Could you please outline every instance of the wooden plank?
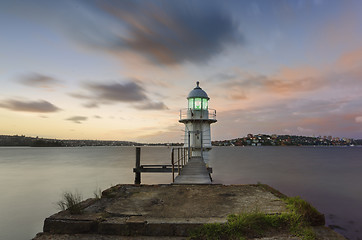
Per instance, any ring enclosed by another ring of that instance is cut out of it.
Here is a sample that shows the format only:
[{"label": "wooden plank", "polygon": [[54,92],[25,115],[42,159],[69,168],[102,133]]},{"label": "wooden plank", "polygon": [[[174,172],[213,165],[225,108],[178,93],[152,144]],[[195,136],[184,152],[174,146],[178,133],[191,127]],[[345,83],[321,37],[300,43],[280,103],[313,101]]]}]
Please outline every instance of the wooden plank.
[{"label": "wooden plank", "polygon": [[[172,168],[141,168],[137,169],[135,168],[134,167],[133,172],[148,173],[146,172],[153,173],[170,173],[172,172]],[[176,168],[175,168],[176,170],[178,169]]]},{"label": "wooden plank", "polygon": [[170,167],[171,169],[172,165],[167,165],[161,164],[163,165],[157,164],[159,165],[155,164],[152,164],[154,165],[142,165],[140,166],[144,168],[155,167]]},{"label": "wooden plank", "polygon": [[[141,149],[140,147],[136,147],[136,160],[135,169],[139,169],[140,167],[140,163]],[[141,173],[139,171],[135,171],[135,179],[134,183],[136,184],[140,184],[141,182]]]},{"label": "wooden plank", "polygon": [[188,162],[182,169],[180,175],[175,178],[175,180],[174,184],[210,184],[212,183],[208,169],[207,170],[206,165],[203,161],[201,157],[192,157]]}]

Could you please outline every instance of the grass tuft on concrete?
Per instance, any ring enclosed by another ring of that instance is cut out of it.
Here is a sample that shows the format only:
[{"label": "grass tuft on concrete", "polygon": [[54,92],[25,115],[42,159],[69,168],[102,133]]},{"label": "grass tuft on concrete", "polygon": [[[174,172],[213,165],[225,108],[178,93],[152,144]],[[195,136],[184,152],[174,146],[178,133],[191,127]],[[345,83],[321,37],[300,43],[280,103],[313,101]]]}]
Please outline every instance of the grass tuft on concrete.
[{"label": "grass tuft on concrete", "polygon": [[288,197],[283,199],[283,201],[287,204],[287,208],[294,213],[300,215],[305,222],[311,223],[311,225],[323,225],[324,223],[325,222],[320,222],[324,220],[324,216],[320,213],[310,204],[298,196],[296,197]]},{"label": "grass tuft on concrete", "polygon": [[96,188],[98,189],[94,190],[93,194],[94,196],[94,198],[99,199],[102,197],[102,190],[100,188]]},{"label": "grass tuft on concrete", "polygon": [[74,193],[67,191],[63,193],[62,198],[61,200],[57,202],[58,207],[63,211],[65,210],[69,210],[70,214],[81,214],[82,212],[81,204],[79,204],[83,201],[82,196],[79,192],[75,191]]}]

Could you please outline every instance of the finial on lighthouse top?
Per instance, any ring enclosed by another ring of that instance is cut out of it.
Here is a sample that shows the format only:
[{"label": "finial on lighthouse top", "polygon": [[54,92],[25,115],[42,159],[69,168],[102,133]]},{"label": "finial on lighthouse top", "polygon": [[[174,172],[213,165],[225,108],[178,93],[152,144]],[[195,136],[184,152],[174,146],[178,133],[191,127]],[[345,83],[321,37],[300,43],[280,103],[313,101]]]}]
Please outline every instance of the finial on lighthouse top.
[{"label": "finial on lighthouse top", "polygon": [[197,85],[189,94],[187,98],[187,99],[192,98],[204,98],[209,99],[209,98],[206,92],[199,87],[199,81],[196,82]]}]

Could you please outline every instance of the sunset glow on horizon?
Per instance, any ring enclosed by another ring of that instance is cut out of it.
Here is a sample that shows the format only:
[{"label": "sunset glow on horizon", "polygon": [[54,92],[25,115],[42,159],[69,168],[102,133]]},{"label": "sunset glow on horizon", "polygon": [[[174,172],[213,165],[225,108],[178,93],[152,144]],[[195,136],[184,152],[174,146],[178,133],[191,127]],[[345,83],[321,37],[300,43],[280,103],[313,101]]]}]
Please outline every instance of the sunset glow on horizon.
[{"label": "sunset glow on horizon", "polygon": [[249,133],[281,134],[315,136],[332,136],[362,139],[362,2],[357,0],[346,1],[326,0],[264,1],[260,0],[240,1],[186,1],[136,0],[116,1],[78,0],[53,1],[39,0],[31,1],[9,0],[0,2],[0,82],[1,86],[0,105],[0,135],[22,135],[64,139],[88,139],[148,142],[183,142],[183,124],[179,123],[179,110],[188,106],[187,95],[196,85],[196,81],[200,81],[200,86],[210,96],[209,107],[216,110],[218,122],[211,127],[212,140],[230,139],[245,136]]}]

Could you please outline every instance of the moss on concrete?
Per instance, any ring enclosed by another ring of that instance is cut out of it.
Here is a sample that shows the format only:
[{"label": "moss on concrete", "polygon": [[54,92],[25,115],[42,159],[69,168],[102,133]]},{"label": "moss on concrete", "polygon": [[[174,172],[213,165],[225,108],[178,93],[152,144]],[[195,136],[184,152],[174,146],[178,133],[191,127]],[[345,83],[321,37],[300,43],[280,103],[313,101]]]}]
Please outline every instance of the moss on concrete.
[{"label": "moss on concrete", "polygon": [[190,233],[190,239],[245,239],[259,237],[265,237],[269,235],[273,235],[275,232],[284,233],[299,237],[304,240],[312,240],[316,239],[316,234],[311,226],[324,224],[324,217],[313,207],[307,202],[299,197],[293,197],[289,198],[283,196],[283,200],[287,205],[290,212],[278,214],[267,214],[259,212],[236,214],[229,215],[226,224],[216,223],[206,224]]}]

